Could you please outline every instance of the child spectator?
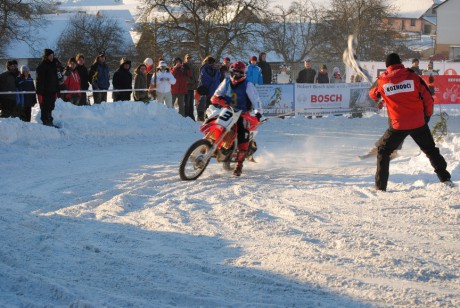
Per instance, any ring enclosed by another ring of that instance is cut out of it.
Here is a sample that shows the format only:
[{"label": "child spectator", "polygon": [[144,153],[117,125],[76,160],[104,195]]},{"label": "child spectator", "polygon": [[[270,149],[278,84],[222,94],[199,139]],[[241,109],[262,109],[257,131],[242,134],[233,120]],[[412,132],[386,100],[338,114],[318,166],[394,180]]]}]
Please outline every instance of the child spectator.
[{"label": "child spectator", "polygon": [[[17,96],[17,104],[20,108],[19,113],[19,117],[22,121],[29,122],[31,121],[31,112],[32,108],[36,103],[36,97],[35,93],[33,94],[23,94],[19,93]],[[34,82],[30,74],[29,68],[23,64],[20,69],[20,74],[17,78],[17,91],[30,91],[35,92],[35,87]]]},{"label": "child spectator", "polygon": [[[64,83],[65,87],[68,91],[75,90],[79,91],[81,88],[81,82],[80,77],[76,69],[77,65],[77,62],[75,58],[70,58],[67,63],[67,66],[64,72]],[[78,106],[80,103],[80,93],[67,93],[63,95],[63,99],[66,101]]]}]

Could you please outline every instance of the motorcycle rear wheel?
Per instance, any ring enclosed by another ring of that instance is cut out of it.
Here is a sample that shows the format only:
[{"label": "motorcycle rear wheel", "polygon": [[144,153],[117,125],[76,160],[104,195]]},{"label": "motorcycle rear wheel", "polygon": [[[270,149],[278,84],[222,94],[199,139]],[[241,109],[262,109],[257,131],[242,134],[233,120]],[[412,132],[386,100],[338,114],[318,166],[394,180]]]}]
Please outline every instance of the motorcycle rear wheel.
[{"label": "motorcycle rear wheel", "polygon": [[209,152],[212,146],[211,142],[206,139],[200,139],[191,145],[187,151],[184,155],[180,164],[179,173],[181,180],[195,180],[203,173],[207,166],[212,156]]}]

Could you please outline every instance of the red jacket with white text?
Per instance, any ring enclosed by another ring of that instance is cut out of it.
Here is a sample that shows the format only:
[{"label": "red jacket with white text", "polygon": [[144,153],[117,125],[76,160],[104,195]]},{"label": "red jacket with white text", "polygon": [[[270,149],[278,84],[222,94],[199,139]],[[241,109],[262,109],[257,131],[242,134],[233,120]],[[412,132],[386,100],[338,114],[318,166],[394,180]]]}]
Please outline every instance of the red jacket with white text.
[{"label": "red jacket with white text", "polygon": [[429,90],[425,82],[415,73],[401,64],[396,64],[388,67],[386,71],[379,76],[377,82],[377,86],[371,89],[369,93],[371,99],[378,101],[380,94],[386,104],[388,111],[388,115],[392,122],[392,127],[397,130],[407,130],[422,127],[425,123],[425,116],[431,116],[433,112],[433,99]]}]

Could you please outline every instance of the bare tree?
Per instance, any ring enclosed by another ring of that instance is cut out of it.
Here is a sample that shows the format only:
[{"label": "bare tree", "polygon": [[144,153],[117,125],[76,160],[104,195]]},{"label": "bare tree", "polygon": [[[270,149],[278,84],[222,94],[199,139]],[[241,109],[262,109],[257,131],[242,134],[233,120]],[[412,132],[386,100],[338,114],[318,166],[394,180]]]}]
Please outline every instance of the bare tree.
[{"label": "bare tree", "polygon": [[256,26],[255,24],[268,4],[268,0],[148,0],[144,0],[144,20],[151,23],[155,17],[159,24],[158,28],[156,45],[161,47],[166,53],[173,55],[183,54],[184,52],[193,53],[202,59],[209,54],[219,59],[224,52],[236,55],[244,50],[249,42],[257,37]]},{"label": "bare tree", "polygon": [[307,0],[302,0],[298,2],[293,2],[288,9],[281,6],[276,6],[272,12],[266,12],[270,15],[263,21],[264,29],[264,40],[265,50],[273,51],[282,57],[285,62],[299,62],[314,51],[318,43],[320,43],[316,25],[319,21],[319,10],[314,4]]},{"label": "bare tree", "polygon": [[119,25],[117,20],[108,18],[103,16],[92,15],[83,13],[78,13],[70,19],[67,26],[60,36],[57,47],[57,54],[64,59],[74,56],[79,52],[84,52],[87,57],[92,55],[96,56],[101,51],[106,51],[109,55],[120,56],[127,55],[126,44],[122,37],[123,30]]},{"label": "bare tree", "polygon": [[30,29],[44,21],[42,18],[43,14],[51,12],[55,8],[54,1],[50,0],[0,0],[0,41],[2,42],[0,45],[0,56],[4,56],[6,51],[5,49],[12,40],[17,40],[26,42],[32,47],[35,41],[33,35],[34,34]]},{"label": "bare tree", "polygon": [[318,33],[321,37],[322,43],[318,45],[317,52],[322,55],[327,59],[335,60],[341,59],[343,51],[346,47],[348,34],[353,34],[357,35],[359,43],[357,53],[361,59],[372,60],[382,60],[388,51],[397,49],[397,44],[396,40],[398,36],[396,32],[390,29],[384,20],[393,14],[393,8],[389,5],[387,0],[332,0],[330,9],[324,11],[321,21],[318,25]]}]

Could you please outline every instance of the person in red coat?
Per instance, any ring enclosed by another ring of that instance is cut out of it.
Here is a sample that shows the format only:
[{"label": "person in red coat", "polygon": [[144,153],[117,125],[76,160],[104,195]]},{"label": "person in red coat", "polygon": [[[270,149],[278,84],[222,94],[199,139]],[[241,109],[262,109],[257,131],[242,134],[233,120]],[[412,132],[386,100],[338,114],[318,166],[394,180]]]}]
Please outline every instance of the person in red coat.
[{"label": "person in red coat", "polygon": [[387,69],[378,78],[376,86],[372,88],[369,93],[370,97],[376,101],[381,97],[385,101],[388,111],[388,115],[391,120],[391,124],[382,137],[378,144],[377,165],[377,169],[375,179],[375,187],[377,190],[386,191],[389,174],[389,169],[390,155],[404,140],[408,135],[412,138],[429,159],[432,166],[440,181],[452,187],[451,176],[446,169],[448,165],[436,146],[429,128],[428,123],[433,111],[433,99],[426,83],[415,73],[411,70],[404,67],[398,54],[392,53],[387,56],[385,61]]},{"label": "person in red coat", "polygon": [[[75,58],[70,58],[67,63],[67,66],[64,73],[64,79],[65,77],[64,84],[67,91],[75,90],[77,91],[81,90],[81,82],[79,74],[76,69],[77,65],[77,62]],[[81,93],[66,93],[63,95],[63,99],[68,102],[70,102],[75,105],[80,105],[80,99]]]},{"label": "person in red coat", "polygon": [[173,62],[173,66],[170,71],[175,78],[177,82],[171,86],[171,91],[172,95],[173,107],[177,103],[179,107],[179,113],[184,117],[186,117],[185,110],[185,96],[188,92],[187,82],[190,77],[192,73],[191,70],[185,70],[183,64],[182,60],[179,58],[175,58]]}]

